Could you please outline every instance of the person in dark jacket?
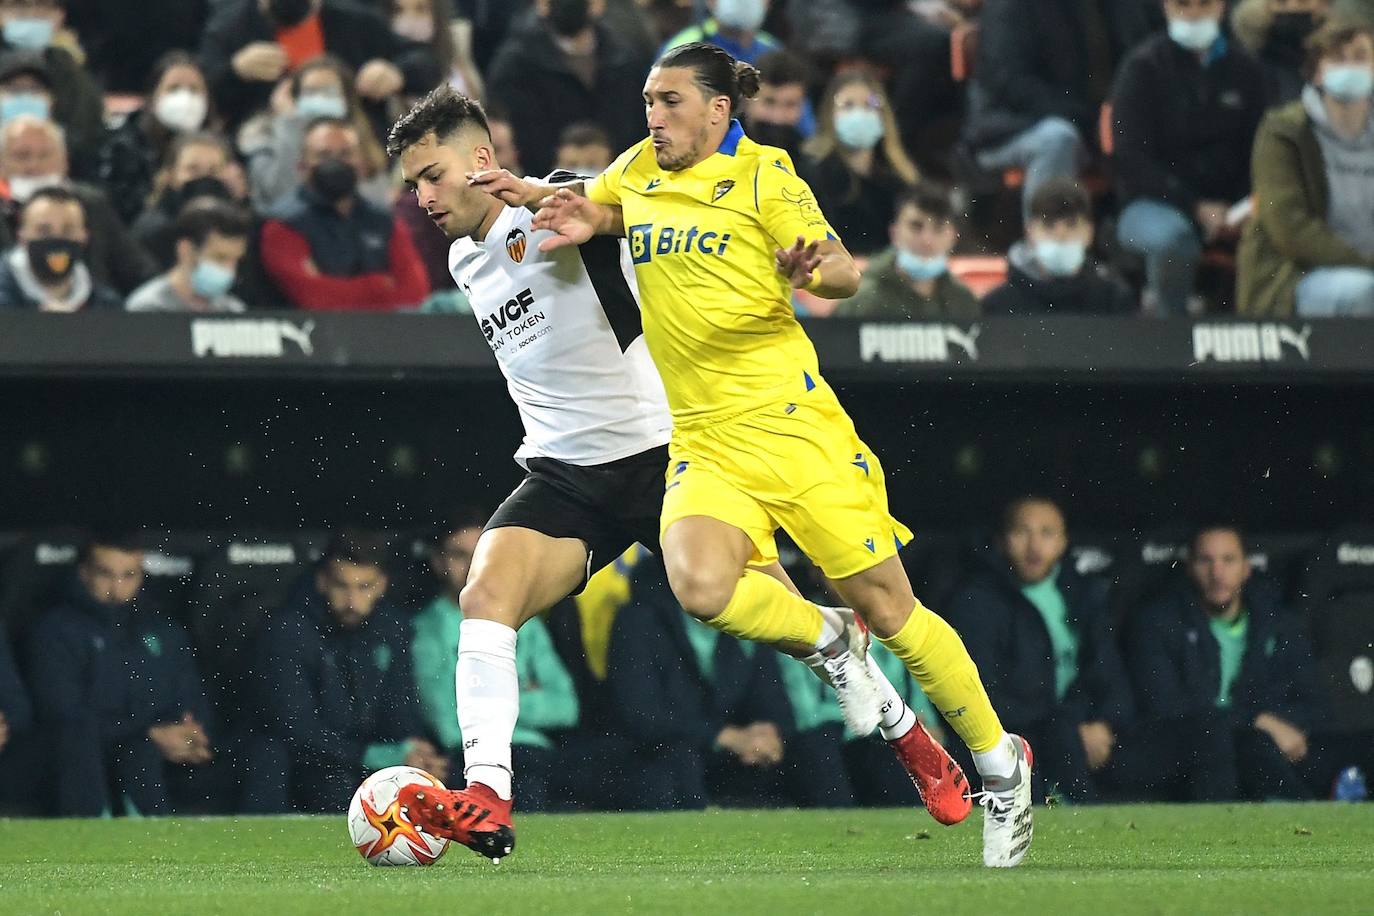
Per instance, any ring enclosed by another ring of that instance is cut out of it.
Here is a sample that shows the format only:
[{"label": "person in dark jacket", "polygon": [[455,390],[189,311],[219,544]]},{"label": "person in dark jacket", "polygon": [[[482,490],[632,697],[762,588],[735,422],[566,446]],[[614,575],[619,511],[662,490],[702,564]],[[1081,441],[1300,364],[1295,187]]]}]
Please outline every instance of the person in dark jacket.
[{"label": "person in dark jacket", "polygon": [[1211,753],[1189,765],[1207,770],[1218,784],[1229,781],[1234,798],[1311,798],[1305,770],[1316,765],[1308,739],[1319,718],[1315,672],[1308,645],[1295,619],[1286,616],[1271,591],[1251,585],[1251,572],[1241,531],[1231,526],[1211,526],[1198,531],[1190,543],[1187,564],[1188,583],[1135,614],[1127,633],[1126,654],[1142,716],[1151,721],[1154,732],[1164,734],[1189,721],[1204,721],[1216,741]]},{"label": "person in dark jacket", "polygon": [[[781,682],[775,652],[741,642],[688,618],[672,595],[660,561],[641,562],[633,579],[631,605],[618,614],[612,627],[608,660],[607,691],[614,720],[612,729],[624,745],[624,755],[616,755],[619,785],[614,799],[618,807],[630,809],[699,808],[728,799],[758,806],[765,796],[777,797],[779,790],[777,767],[785,759],[785,743],[793,730],[793,714]],[[830,773],[841,779],[839,768],[801,766],[815,780]]]},{"label": "person in dark jacket", "polygon": [[1115,174],[1122,210],[1116,231],[1121,244],[1145,257],[1148,302],[1165,313],[1185,314],[1203,244],[1235,240],[1239,232],[1227,212],[1250,196],[1250,152],[1265,105],[1260,65],[1247,51],[1220,32],[1224,0],[1163,0],[1169,29],[1148,39],[1125,60],[1118,74],[1112,97]]},{"label": "person in dark jacket", "polygon": [[509,115],[527,174],[543,175],[553,170],[555,144],[565,128],[578,121],[591,120],[605,129],[617,154],[647,136],[641,93],[653,57],[623,42],[600,21],[605,0],[568,3],[542,0],[534,5],[537,14],[518,23],[497,52],[489,69],[488,94],[493,103]]},{"label": "person in dark jacket", "polygon": [[402,92],[419,96],[441,81],[437,62],[427,46],[395,36],[381,12],[344,0],[229,0],[220,4],[204,27],[199,56],[220,111],[235,126],[267,104],[274,86],[294,68],[326,52],[343,60],[357,73],[356,92],[368,102],[377,106]]},{"label": "person in dark jacket", "polygon": [[1305,43],[1313,32],[1323,24],[1335,6],[1339,6],[1338,13],[1351,13],[1369,0],[1349,0],[1336,4],[1329,0],[1238,0],[1232,6],[1229,18],[1233,33],[1262,64],[1266,108],[1285,105],[1297,99],[1304,85]]},{"label": "person in dark jacket", "polygon": [[344,811],[359,782],[370,772],[392,765],[416,766],[446,780],[448,763],[424,735],[410,663],[410,622],[387,599],[386,544],[379,536],[356,532],[340,532],[327,545],[312,582],[294,602],[272,617],[259,638],[255,666],[262,731],[275,742],[272,764],[261,762],[251,769],[259,781],[285,787],[285,797],[271,803],[270,787],[260,786],[252,793],[262,807],[285,807],[305,811]]},{"label": "person in dark jacket", "polygon": [[93,536],[82,548],[76,572],[63,602],[40,618],[29,638],[27,657],[37,721],[49,741],[48,766],[54,767],[56,813],[65,816],[99,816],[113,813],[168,814],[179,807],[171,788],[188,777],[183,771],[204,768],[215,758],[217,748],[200,677],[185,628],[136,601],[143,582],[143,547],[137,533]]},{"label": "person in dark jacket", "polygon": [[982,675],[989,695],[1007,728],[1028,738],[1036,752],[1035,793],[1042,799],[1047,786],[1055,786],[1072,801],[1097,801],[1095,777],[1114,764],[1120,746],[1140,740],[1126,737],[1134,716],[1134,704],[1103,593],[1064,562],[1068,539],[1064,516],[1052,499],[1025,496],[1008,505],[997,547],[949,606],[948,618],[964,640]]},{"label": "person in dark jacket", "polygon": [[1253,152],[1255,215],[1245,227],[1239,251],[1237,285],[1238,312],[1253,317],[1289,317],[1374,316],[1374,183],[1368,179],[1374,168],[1374,67],[1374,27],[1332,20],[1312,36],[1307,72],[1310,80],[1300,100],[1270,111],[1259,126]]},{"label": "person in dark jacket", "polygon": [[214,118],[206,79],[196,59],[185,51],[172,51],[159,59],[147,79],[147,104],[129,114],[110,131],[99,152],[98,179],[110,193],[123,220],[131,224],[150,202],[156,174],[160,170],[176,137],[203,130]]},{"label": "person in dark jacket", "polygon": [[261,232],[261,249],[265,271],[293,306],[308,310],[389,309],[419,305],[429,294],[429,279],[407,229],[393,214],[365,200],[356,190],[362,165],[358,130],[348,122],[324,117],[307,128],[301,162],[304,185],[274,206]]},{"label": "person in dark jacket", "polygon": [[1023,210],[1044,180],[1077,176],[1095,132],[1101,104],[1107,99],[1116,65],[1149,33],[1148,0],[986,0],[981,13],[977,71],[969,92],[970,111],[965,123],[965,139],[983,168],[998,171],[1014,168],[1024,169]]},{"label": "person in dark jacket", "polygon": [[1014,244],[1009,252],[1008,282],[990,292],[982,302],[983,312],[987,315],[1094,314],[1128,314],[1136,310],[1136,295],[1105,265],[1090,259],[1087,253],[1094,236],[1091,202],[1086,192],[1070,178],[1045,181],[1030,200],[1025,239]]},{"label": "person in dark jacket", "polygon": [[95,281],[85,261],[89,235],[86,211],[81,199],[71,190],[61,187],[49,187],[37,190],[21,210],[16,231],[17,244],[0,257],[0,309],[10,308],[67,313],[90,309],[121,309],[123,301],[114,290]]},{"label": "person in dark jacket", "polygon": [[226,177],[233,158],[232,148],[223,137],[212,132],[204,131],[179,136],[170,145],[162,169],[154,180],[159,190],[130,228],[134,236],[152,256],[159,270],[169,269],[175,262],[175,222],[187,204],[199,198],[208,197],[226,201],[234,199]]},{"label": "person in dark jacket", "polygon": [[34,755],[26,752],[35,749],[26,741],[33,727],[33,707],[27,690],[21,678],[4,629],[0,626],[0,812],[9,813],[31,802],[36,782],[32,767]]},{"label": "person in dark jacket", "polygon": [[70,180],[68,155],[62,131],[55,123],[29,115],[20,115],[0,128],[0,173],[8,187],[7,199],[0,198],[0,248],[12,244],[21,208],[37,190],[46,187],[63,187],[73,191],[85,208],[89,229],[85,262],[95,282],[127,295],[155,273],[155,263],[120,218],[109,195],[99,186]]},{"label": "person in dark jacket", "polygon": [[[5,95],[18,94],[32,97],[47,96],[49,108],[41,115],[50,117],[64,128],[73,161],[73,174],[82,179],[94,178],[97,152],[104,136],[104,101],[101,89],[68,49],[53,46],[51,34],[45,39],[26,29],[24,46],[0,36],[0,84],[5,87]],[[6,104],[0,100],[0,120],[4,120]],[[31,108],[24,107],[15,112],[40,114]]]}]

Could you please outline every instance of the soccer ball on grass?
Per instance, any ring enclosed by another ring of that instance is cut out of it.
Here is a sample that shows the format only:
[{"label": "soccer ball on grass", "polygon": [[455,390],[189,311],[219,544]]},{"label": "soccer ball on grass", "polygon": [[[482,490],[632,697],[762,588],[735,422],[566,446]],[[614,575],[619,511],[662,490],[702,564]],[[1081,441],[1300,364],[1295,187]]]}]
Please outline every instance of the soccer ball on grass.
[{"label": "soccer ball on grass", "polygon": [[353,845],[366,860],[376,866],[412,866],[432,864],[442,856],[450,841],[423,832],[410,822],[399,803],[398,794],[402,786],[415,783],[444,788],[439,780],[423,770],[406,766],[394,766],[377,771],[365,779],[353,796],[348,813],[348,823]]}]

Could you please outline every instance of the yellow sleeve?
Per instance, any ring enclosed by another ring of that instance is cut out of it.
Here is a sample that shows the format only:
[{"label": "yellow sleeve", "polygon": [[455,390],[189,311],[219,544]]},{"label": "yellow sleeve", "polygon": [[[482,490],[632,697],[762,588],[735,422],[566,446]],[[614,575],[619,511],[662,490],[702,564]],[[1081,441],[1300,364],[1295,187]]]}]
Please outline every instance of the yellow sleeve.
[{"label": "yellow sleeve", "polygon": [[756,201],[761,223],[780,248],[787,248],[793,245],[799,236],[808,242],[827,239],[838,240],[838,236],[828,222],[807,183],[798,176],[785,152],[778,150],[779,156],[760,157],[755,178]]},{"label": "yellow sleeve", "polygon": [[633,161],[644,150],[644,143],[640,143],[623,152],[610,166],[586,185],[586,195],[589,200],[602,205],[621,206],[621,189],[624,175]]}]

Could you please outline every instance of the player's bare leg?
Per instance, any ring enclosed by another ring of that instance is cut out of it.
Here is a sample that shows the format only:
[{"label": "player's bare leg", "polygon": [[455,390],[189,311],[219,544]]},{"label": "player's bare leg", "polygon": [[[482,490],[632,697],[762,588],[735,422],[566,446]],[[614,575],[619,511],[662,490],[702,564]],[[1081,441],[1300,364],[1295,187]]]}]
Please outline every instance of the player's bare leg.
[{"label": "player's bare leg", "polygon": [[496,861],[513,850],[511,740],[519,710],[518,681],[515,664],[516,631],[527,620],[558,602],[580,585],[586,571],[587,551],[581,539],[553,538],[527,528],[505,527],[484,531],[476,546],[470,575],[459,601],[463,616],[455,681],[459,722],[463,736],[466,788],[443,791],[413,785],[403,788],[399,797],[411,820],[428,833],[453,839]]},{"label": "player's bare leg", "polygon": [[847,723],[857,734],[868,734],[879,725],[883,692],[867,662],[866,637],[855,628],[848,627],[833,609],[822,609],[802,598],[780,567],[764,569],[748,566],[755,549],[747,534],[735,526],[708,516],[690,516],[674,521],[662,536],[663,559],[674,595],[689,614],[734,637],[770,644],[823,670],[823,678],[836,689]]},{"label": "player's bare leg", "polygon": [[[981,683],[973,662],[954,629],[916,599],[901,561],[895,555],[872,568],[841,580],[832,580],[832,587],[862,616],[877,637],[902,660],[942,716],[969,746],[985,784],[984,857],[986,865],[1004,867],[1018,864],[1024,858],[1032,837],[1032,817],[1030,807],[1030,751],[1023,739],[1005,733]],[[929,808],[954,807],[956,791],[952,783],[921,787]],[[968,800],[958,802],[966,813]]]}]

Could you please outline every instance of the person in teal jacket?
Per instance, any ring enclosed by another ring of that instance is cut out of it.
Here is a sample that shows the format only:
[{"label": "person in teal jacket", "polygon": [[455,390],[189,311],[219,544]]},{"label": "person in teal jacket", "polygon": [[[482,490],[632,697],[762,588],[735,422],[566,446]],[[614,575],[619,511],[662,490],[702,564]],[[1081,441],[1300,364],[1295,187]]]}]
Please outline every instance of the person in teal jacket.
[{"label": "person in teal jacket", "polygon": [[[808,736],[817,743],[830,743],[843,762],[843,771],[854,802],[866,806],[894,806],[911,804],[917,792],[891,749],[876,735],[859,738],[845,727],[842,713],[833,691],[820,682],[806,666],[789,659],[780,659],[783,684],[792,707],[799,739]],[[899,659],[874,639],[869,649],[886,675],[932,736],[943,742],[942,729],[929,701]]]},{"label": "person in teal jacket", "polygon": [[[436,540],[430,564],[441,585],[441,592],[413,618],[412,662],[422,717],[444,752],[456,760],[461,759],[462,736],[458,721],[454,681],[462,616],[458,598],[468,578],[473,553],[483,525],[477,519],[460,518],[450,523]],[[554,774],[557,760],[557,745],[547,732],[576,726],[579,716],[579,705],[572,677],[557,654],[548,630],[541,619],[535,617],[522,626],[515,654],[520,687],[520,709],[513,737],[513,766],[520,772],[521,788],[520,807],[527,811],[538,811],[548,806],[550,780]]]}]

